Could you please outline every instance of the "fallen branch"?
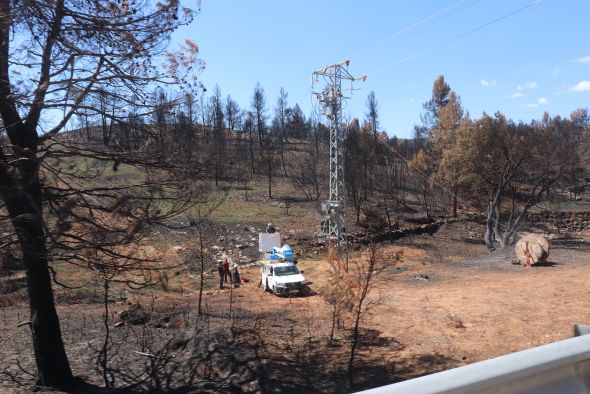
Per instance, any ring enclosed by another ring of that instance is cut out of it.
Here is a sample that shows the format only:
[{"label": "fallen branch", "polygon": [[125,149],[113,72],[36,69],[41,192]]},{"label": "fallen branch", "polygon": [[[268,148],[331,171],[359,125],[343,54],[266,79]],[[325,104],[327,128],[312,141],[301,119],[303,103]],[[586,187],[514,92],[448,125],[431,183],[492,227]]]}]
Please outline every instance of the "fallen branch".
[{"label": "fallen branch", "polygon": [[25,321],[18,324],[17,324],[16,328],[21,327],[27,325],[32,325],[32,321],[28,320],[30,321]]},{"label": "fallen branch", "polygon": [[[166,358],[164,357],[159,356],[149,353],[137,351],[134,351],[134,353],[145,356],[153,358]],[[175,358],[175,356],[173,355],[168,356],[171,358]]]}]

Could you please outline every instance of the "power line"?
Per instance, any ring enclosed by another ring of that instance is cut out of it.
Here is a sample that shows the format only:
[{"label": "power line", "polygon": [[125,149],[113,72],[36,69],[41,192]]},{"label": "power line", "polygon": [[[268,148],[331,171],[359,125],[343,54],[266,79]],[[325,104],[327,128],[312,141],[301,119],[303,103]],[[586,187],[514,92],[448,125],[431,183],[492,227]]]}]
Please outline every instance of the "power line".
[{"label": "power line", "polygon": [[474,4],[481,0],[473,0],[465,4],[467,0],[462,0],[417,22],[394,33],[382,40],[376,41],[374,45],[357,51],[351,57],[361,54],[364,54],[372,52],[387,45],[388,41],[399,36],[416,29],[419,27],[428,23],[442,20]]},{"label": "power line", "polygon": [[462,38],[503,20],[509,18],[509,17],[524,11],[542,2],[544,0],[535,0],[521,7],[485,23],[442,42],[436,44],[428,48],[418,51],[411,55],[385,66],[382,68],[375,71],[375,74],[404,63],[417,57],[431,50],[436,49]]},{"label": "power line", "polygon": [[522,7],[502,16],[497,18],[477,27],[457,36],[450,39],[439,44],[439,46],[442,46],[461,38],[465,36],[480,30],[488,26],[498,22],[523,11],[533,6],[542,2],[544,0],[536,0]]}]

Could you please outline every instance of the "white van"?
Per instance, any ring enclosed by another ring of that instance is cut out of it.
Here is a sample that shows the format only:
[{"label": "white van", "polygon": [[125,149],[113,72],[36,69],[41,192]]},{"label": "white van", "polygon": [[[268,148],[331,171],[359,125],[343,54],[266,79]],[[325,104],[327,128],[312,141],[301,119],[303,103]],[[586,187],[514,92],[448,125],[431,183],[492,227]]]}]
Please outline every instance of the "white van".
[{"label": "white van", "polygon": [[282,294],[280,295],[302,294],[305,290],[307,286],[307,282],[304,277],[295,264],[288,262],[261,262],[261,275],[262,285],[265,290],[270,290],[276,295]]}]

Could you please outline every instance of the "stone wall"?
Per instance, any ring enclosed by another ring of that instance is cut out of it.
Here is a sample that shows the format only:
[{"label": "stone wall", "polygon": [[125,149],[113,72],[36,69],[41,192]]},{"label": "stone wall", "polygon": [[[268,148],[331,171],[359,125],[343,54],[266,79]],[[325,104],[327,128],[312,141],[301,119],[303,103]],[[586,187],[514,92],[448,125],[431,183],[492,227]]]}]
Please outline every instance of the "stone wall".
[{"label": "stone wall", "polygon": [[590,228],[590,211],[580,212],[556,212],[546,211],[538,213],[530,214],[529,215],[528,223],[542,224],[545,225],[551,229],[560,232],[574,232],[581,231],[587,228]]}]

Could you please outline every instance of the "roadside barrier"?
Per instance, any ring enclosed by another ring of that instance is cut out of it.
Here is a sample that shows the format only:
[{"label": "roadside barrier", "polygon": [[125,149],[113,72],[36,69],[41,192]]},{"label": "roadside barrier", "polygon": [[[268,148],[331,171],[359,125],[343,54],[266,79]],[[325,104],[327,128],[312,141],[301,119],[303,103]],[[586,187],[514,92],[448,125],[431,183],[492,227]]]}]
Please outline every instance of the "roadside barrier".
[{"label": "roadside barrier", "polygon": [[511,394],[520,393],[549,394],[590,393],[590,334],[577,337],[502,356],[453,369],[398,383],[364,391],[361,393],[372,394],[407,394],[460,393]]}]

